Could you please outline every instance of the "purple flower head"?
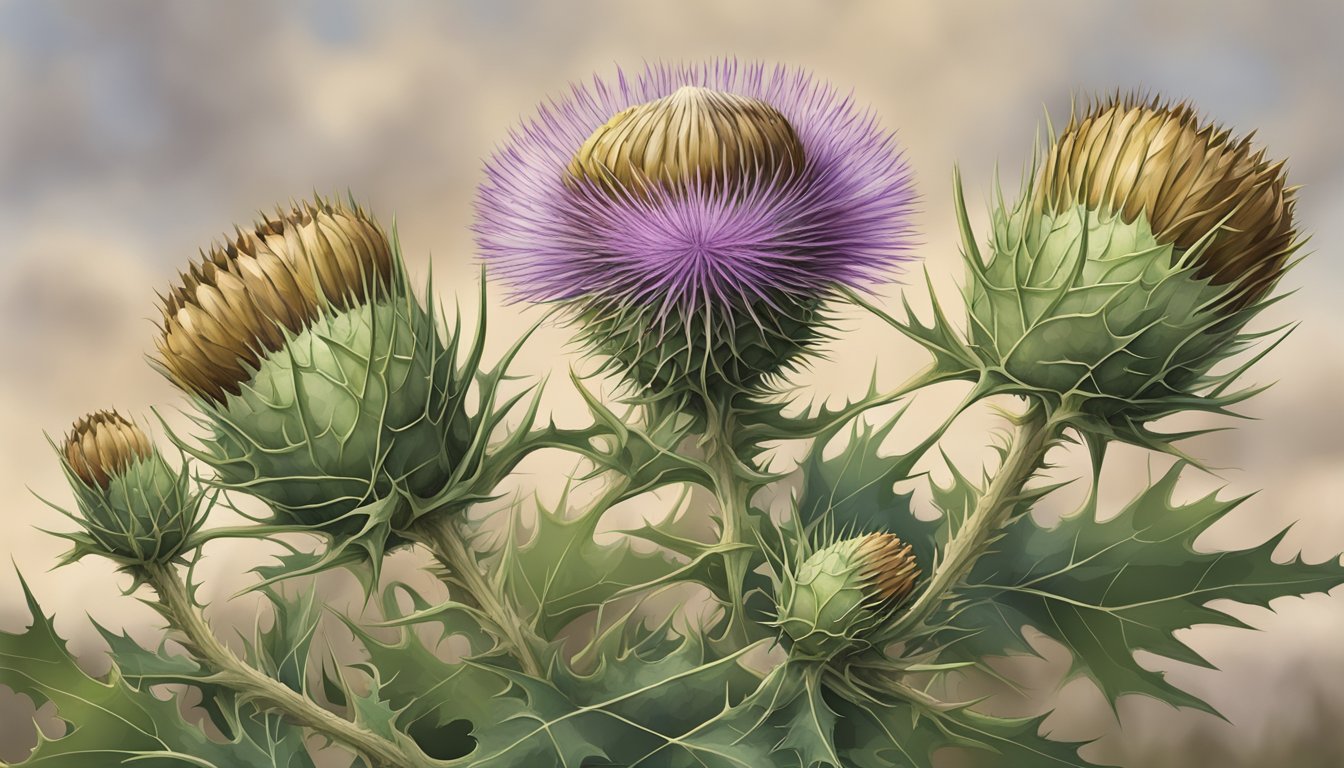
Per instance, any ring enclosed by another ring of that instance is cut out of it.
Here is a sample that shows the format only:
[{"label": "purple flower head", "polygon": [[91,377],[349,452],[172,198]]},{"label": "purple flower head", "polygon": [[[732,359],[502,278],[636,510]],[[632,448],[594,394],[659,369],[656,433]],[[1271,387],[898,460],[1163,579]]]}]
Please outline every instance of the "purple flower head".
[{"label": "purple flower head", "polygon": [[614,84],[595,78],[590,88],[574,86],[567,97],[542,106],[534,119],[511,132],[508,142],[489,160],[478,198],[477,243],[490,268],[511,284],[515,298],[536,301],[575,300],[649,309],[661,317],[750,312],[752,306],[774,307],[778,300],[826,298],[839,285],[863,288],[881,280],[909,256],[914,195],[909,171],[892,137],[850,99],[800,70],[721,60],[702,66],[650,65],[633,79],[619,71]]}]

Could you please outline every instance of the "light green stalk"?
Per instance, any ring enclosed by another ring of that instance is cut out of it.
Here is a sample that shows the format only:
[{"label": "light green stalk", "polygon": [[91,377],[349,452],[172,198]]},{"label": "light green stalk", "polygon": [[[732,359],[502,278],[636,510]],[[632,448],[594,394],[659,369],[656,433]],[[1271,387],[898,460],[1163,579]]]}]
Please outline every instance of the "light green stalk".
[{"label": "light green stalk", "polygon": [[312,700],[248,665],[219,641],[192,600],[187,587],[171,565],[148,563],[141,567],[145,580],[158,593],[164,614],[172,627],[182,634],[185,647],[210,674],[209,681],[232,689],[264,710],[280,713],[298,724],[321,734],[362,756],[372,765],[381,768],[403,768],[432,765],[409,737],[402,736],[393,742],[318,705]]},{"label": "light green stalk", "polygon": [[1033,403],[1019,421],[1015,434],[998,471],[980,496],[975,506],[942,551],[942,556],[925,587],[908,609],[901,614],[888,633],[895,638],[916,627],[933,613],[947,594],[966,576],[993,536],[1010,518],[1022,499],[1025,485],[1042,465],[1046,453],[1070,416],[1062,409],[1048,413],[1043,406]]},{"label": "light green stalk", "polygon": [[463,533],[456,522],[456,515],[428,515],[410,532],[418,542],[427,547],[450,573],[451,585],[458,587],[464,592],[468,602],[474,604],[495,626],[500,636],[525,673],[538,678],[542,677],[542,668],[536,652],[536,642],[530,639],[524,622],[507,599],[502,597],[486,578],[474,553],[465,545]]}]

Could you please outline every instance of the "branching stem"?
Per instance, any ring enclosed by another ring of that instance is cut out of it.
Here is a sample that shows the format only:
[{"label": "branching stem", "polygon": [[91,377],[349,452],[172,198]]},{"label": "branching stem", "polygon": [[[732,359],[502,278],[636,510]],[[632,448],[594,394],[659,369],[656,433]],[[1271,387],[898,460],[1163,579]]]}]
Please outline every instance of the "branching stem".
[{"label": "branching stem", "polygon": [[419,523],[412,532],[448,570],[470,601],[475,603],[494,625],[525,673],[535,677],[541,677],[541,667],[534,644],[526,636],[525,624],[509,602],[489,583],[475,555],[466,545],[463,533],[452,515],[430,515]]},{"label": "branching stem", "polygon": [[931,615],[945,596],[968,572],[996,531],[1007,521],[1022,499],[1024,487],[1044,461],[1045,455],[1066,420],[1058,411],[1050,415],[1039,404],[1032,404],[1020,419],[1015,433],[1000,468],[978,499],[974,508],[958,528],[946,546],[927,584],[910,607],[897,620],[889,632],[896,638],[916,627]]},{"label": "branching stem", "polygon": [[210,681],[228,687],[265,710],[276,712],[352,750],[378,768],[398,768],[433,765],[407,736],[393,742],[320,706],[312,700],[248,665],[219,641],[192,600],[186,585],[171,565],[147,564],[143,568],[145,579],[158,593],[164,614],[173,628],[183,635],[184,645],[202,666],[211,673]]}]

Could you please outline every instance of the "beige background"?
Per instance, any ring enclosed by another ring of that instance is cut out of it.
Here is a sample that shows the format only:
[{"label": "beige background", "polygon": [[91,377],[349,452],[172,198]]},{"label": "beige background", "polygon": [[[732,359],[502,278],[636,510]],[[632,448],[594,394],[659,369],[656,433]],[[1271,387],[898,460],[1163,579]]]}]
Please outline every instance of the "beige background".
[{"label": "beige background", "polygon": [[[1209,537],[1208,547],[1249,546],[1292,524],[1280,555],[1320,561],[1344,551],[1344,341],[1342,337],[1344,166],[1339,129],[1344,78],[1343,3],[1024,3],[696,2],[356,4],[58,3],[0,0],[0,436],[0,498],[6,518],[0,543],[91,670],[106,667],[90,618],[150,642],[156,635],[155,615],[120,592],[128,581],[99,560],[49,571],[64,546],[33,527],[66,527],[27,490],[69,501],[42,433],[60,434],[85,410],[113,406],[140,417],[182,401],[142,360],[152,347],[155,295],[202,245],[263,207],[317,190],[351,190],[387,218],[395,214],[413,271],[433,269],[442,300],[472,306],[476,271],[468,227],[482,160],[538,101],[614,65],[726,55],[798,64],[854,93],[900,135],[922,192],[922,257],[946,297],[960,273],[950,203],[950,168],[960,162],[977,226],[982,228],[996,162],[1011,192],[1046,110],[1061,122],[1073,97],[1136,88],[1188,99],[1241,133],[1253,129],[1303,188],[1297,213],[1315,254],[1285,281],[1299,292],[1267,314],[1266,322],[1303,321],[1300,330],[1254,373],[1257,380],[1282,382],[1244,408],[1255,420],[1189,446],[1224,472],[1233,493],[1264,489]],[[1196,629],[1181,635],[1223,669],[1215,673],[1144,659],[1223,709],[1230,724],[1138,698],[1121,702],[1118,725],[1091,686],[1076,680],[1061,693],[1069,713],[1050,722],[1071,735],[1104,738],[1087,753],[1135,765],[1343,765],[1344,593],[1234,611],[1264,632]],[[875,364],[890,386],[924,362],[918,352],[875,323],[854,317],[847,336],[803,383],[825,397],[856,393]],[[214,620],[250,626],[257,609],[254,599],[222,603],[266,554],[258,546],[232,543],[213,546],[201,569]],[[21,758],[31,740],[31,706],[0,689],[0,759]],[[562,330],[544,329],[522,355],[523,373],[564,373],[572,362]],[[1144,453],[1120,449],[1108,468],[1104,497],[1113,505],[1130,496],[1149,470]],[[976,412],[955,429],[946,446],[971,469],[983,458],[989,415]],[[13,570],[0,567],[0,627],[15,631],[27,622]],[[503,304],[495,291],[491,342],[497,351],[534,315]],[[564,418],[573,415],[577,400],[558,375],[546,402]],[[934,422],[956,393],[933,392],[914,413],[919,423]],[[1048,646],[1037,676],[1046,691],[1060,671],[1058,649]],[[412,572],[421,562],[410,553],[395,558],[399,572]],[[1208,491],[1220,481],[1192,476],[1189,493]],[[1019,712],[1043,705],[1038,698],[999,704]],[[349,584],[337,578],[323,585],[348,600]],[[923,306],[924,287],[912,279],[906,293]]]}]

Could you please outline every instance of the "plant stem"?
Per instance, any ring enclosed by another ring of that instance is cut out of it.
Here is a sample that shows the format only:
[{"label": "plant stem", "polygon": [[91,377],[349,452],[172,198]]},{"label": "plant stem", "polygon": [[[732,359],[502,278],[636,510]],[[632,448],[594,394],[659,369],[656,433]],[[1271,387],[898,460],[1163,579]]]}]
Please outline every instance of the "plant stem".
[{"label": "plant stem", "polygon": [[930,616],[948,591],[964,577],[996,531],[1006,522],[1021,499],[1024,487],[1044,461],[1045,455],[1065,420],[1057,413],[1049,416],[1040,404],[1032,404],[1021,418],[1011,444],[998,471],[978,499],[975,507],[958,528],[942,552],[942,556],[928,582],[915,601],[897,620],[888,633],[897,638]]},{"label": "plant stem", "polygon": [[451,573],[457,584],[491,621],[496,627],[524,672],[535,677],[541,677],[541,667],[534,645],[525,635],[525,624],[511,605],[497,593],[484,574],[473,552],[468,549],[453,515],[428,515],[411,531]]},{"label": "plant stem", "polygon": [[164,614],[172,627],[184,636],[184,645],[203,667],[211,673],[210,681],[232,689],[258,704],[261,708],[282,714],[300,725],[322,734],[360,755],[372,765],[389,768],[432,764],[407,736],[396,742],[390,741],[320,706],[310,699],[248,665],[219,641],[192,600],[186,586],[170,564],[144,564],[143,571],[146,580],[158,593]]},{"label": "plant stem", "polygon": [[[736,424],[729,409],[725,407],[717,420],[710,419],[710,431],[706,436],[707,464],[711,467],[715,494],[720,510],[720,546],[727,548],[742,545],[751,525],[748,508],[751,485],[743,473],[744,465],[734,449],[731,437]],[[734,549],[723,552],[729,600],[729,622],[723,637],[734,637],[744,643],[749,641],[746,624],[743,588],[750,565],[751,550]]]}]

